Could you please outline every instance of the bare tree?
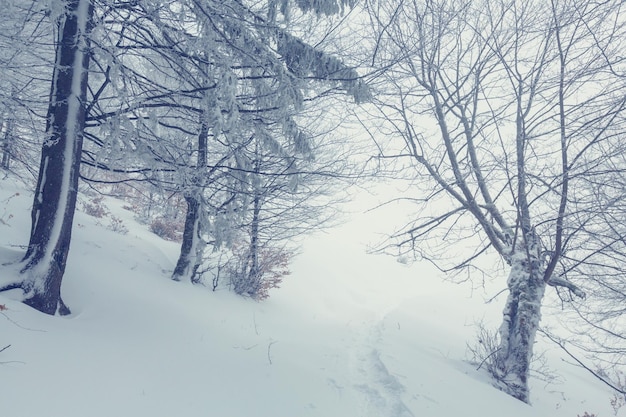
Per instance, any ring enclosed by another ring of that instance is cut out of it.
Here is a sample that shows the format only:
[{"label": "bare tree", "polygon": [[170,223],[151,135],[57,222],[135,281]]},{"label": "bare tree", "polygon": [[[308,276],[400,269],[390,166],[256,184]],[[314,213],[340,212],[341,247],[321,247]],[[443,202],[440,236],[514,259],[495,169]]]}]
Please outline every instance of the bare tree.
[{"label": "bare tree", "polygon": [[[376,112],[370,115],[379,125],[367,125],[379,146],[381,159],[394,162],[398,175],[410,176],[419,192],[410,201],[418,206],[418,216],[401,230],[380,250],[430,260],[446,271],[471,271],[479,265],[479,255],[496,252],[509,268],[508,294],[499,331],[499,346],[492,356],[495,379],[503,390],[525,402],[529,402],[528,379],[530,362],[546,285],[581,298],[585,296],[580,284],[585,274],[574,274],[584,262],[588,247],[582,246],[595,232],[586,226],[603,216],[590,186],[623,150],[620,140],[625,106],[623,82],[615,77],[604,57],[622,49],[623,32],[620,1],[581,5],[576,1],[524,2],[512,0],[470,2],[451,0],[412,0],[392,4],[368,3],[375,42],[373,65],[381,71]],[[450,246],[459,242],[471,242],[472,252],[461,259],[450,259]],[[617,239],[602,240],[606,247],[615,248]],[[602,48],[596,40],[602,36]],[[606,248],[594,252],[606,253]]]},{"label": "bare tree", "polygon": [[2,6],[0,14],[0,168],[10,171],[25,179],[29,180],[38,175],[31,160],[37,158],[45,125],[45,116],[47,105],[45,98],[50,85],[54,55],[54,49],[51,39],[53,26],[41,5],[28,1],[14,1]]},{"label": "bare tree", "polygon": [[585,300],[566,300],[567,309],[559,308],[557,316],[560,326],[543,328],[543,333],[577,363],[616,392],[611,404],[617,409],[626,405],[626,331],[623,324],[626,317],[626,261],[625,257],[626,233],[622,219],[626,213],[625,153],[623,148],[610,150],[620,152],[612,158],[611,164],[603,164],[605,170],[590,182],[588,195],[596,201],[597,218],[586,218],[579,226],[587,231],[584,241],[579,241],[574,252],[564,254],[564,270],[572,279],[576,279],[587,295]]}]

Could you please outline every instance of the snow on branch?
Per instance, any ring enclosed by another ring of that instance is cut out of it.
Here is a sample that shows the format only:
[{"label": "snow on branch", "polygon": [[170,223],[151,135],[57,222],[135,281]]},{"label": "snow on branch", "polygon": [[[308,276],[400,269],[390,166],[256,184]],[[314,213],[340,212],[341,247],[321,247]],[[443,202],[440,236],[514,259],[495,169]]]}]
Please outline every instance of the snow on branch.
[{"label": "snow on branch", "polygon": [[318,50],[299,39],[281,30],[277,35],[278,45],[278,53],[284,58],[288,69],[296,75],[300,77],[313,77],[322,80],[335,81],[340,83],[342,88],[355,99],[356,103],[363,103],[371,100],[371,93],[368,87],[360,77],[356,70],[345,65],[342,61],[337,58]]},{"label": "snow on branch", "polygon": [[[294,2],[297,7],[305,13],[312,11],[319,15],[331,16],[339,13],[343,14],[346,7],[353,8],[357,0],[295,0]],[[270,2],[270,8],[273,9],[279,8],[284,15],[289,8],[289,4],[290,0],[275,0]]]},{"label": "snow on branch", "polygon": [[555,277],[550,277],[546,283],[554,287],[564,287],[570,290],[573,294],[582,299],[586,298],[586,293],[577,286],[571,282],[561,278]]}]

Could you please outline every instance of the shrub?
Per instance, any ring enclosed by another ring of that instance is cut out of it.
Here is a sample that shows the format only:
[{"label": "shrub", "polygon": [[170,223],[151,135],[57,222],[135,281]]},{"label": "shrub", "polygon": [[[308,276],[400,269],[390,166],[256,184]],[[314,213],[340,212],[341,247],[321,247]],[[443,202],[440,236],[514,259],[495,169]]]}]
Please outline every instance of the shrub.
[{"label": "shrub", "polygon": [[115,216],[111,216],[110,222],[106,229],[108,229],[112,231],[117,233],[124,234],[124,235],[128,233],[128,230],[121,219],[120,218]]},{"label": "shrub", "polygon": [[230,279],[230,284],[232,288],[237,294],[250,297],[259,301],[269,298],[269,291],[274,288],[279,288],[284,276],[291,274],[288,268],[293,252],[280,248],[265,247],[258,250],[258,266],[257,271],[252,271],[251,258],[250,249],[240,250],[235,249],[233,252],[234,256],[227,266],[227,274]]},{"label": "shrub", "polygon": [[102,218],[108,215],[108,211],[106,209],[103,204],[103,197],[99,196],[100,197],[95,197],[90,200],[86,202],[82,202],[82,207],[84,212],[90,216],[98,218]]},{"label": "shrub", "polygon": [[500,360],[500,355],[496,354],[499,350],[499,336],[497,332],[489,330],[481,323],[477,324],[478,330],[476,340],[473,345],[467,345],[467,348],[470,355],[469,362],[477,366],[477,369],[485,368],[488,373],[497,381],[500,380],[499,375],[499,369],[503,369],[503,365]]},{"label": "shrub", "polygon": [[615,387],[618,391],[613,396],[610,400],[610,403],[614,411],[614,414],[617,416],[621,408],[626,406],[626,373],[618,370],[613,373],[612,381]]},{"label": "shrub", "polygon": [[150,230],[157,235],[166,240],[180,242],[182,239],[183,230],[184,226],[180,221],[172,221],[168,220],[161,216],[152,220],[150,226]]},{"label": "shrub", "polygon": [[15,197],[19,196],[19,193],[15,193],[4,200],[1,202],[5,203],[5,206],[2,214],[0,214],[0,224],[2,224],[6,226],[9,226],[9,222],[13,217],[13,215],[9,213],[8,215],[7,212],[7,206],[11,199]]}]

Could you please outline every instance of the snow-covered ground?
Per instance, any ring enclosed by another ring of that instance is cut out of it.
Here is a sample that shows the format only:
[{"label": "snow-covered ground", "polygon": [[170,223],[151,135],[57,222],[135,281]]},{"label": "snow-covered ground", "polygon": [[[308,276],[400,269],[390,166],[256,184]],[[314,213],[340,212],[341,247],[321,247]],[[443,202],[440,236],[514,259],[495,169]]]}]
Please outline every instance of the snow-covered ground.
[{"label": "snow-covered ground", "polygon": [[[413,416],[582,417],[585,412],[601,417],[615,415],[609,403],[612,394],[579,368],[569,364],[557,349],[539,342],[537,350],[545,353],[549,365],[558,378],[550,383],[537,379],[532,382],[532,407],[495,390],[482,372],[466,362],[466,343],[474,339],[476,321],[484,320],[496,326],[501,306],[483,302],[490,295],[464,285],[445,284],[429,265],[416,264],[408,268],[387,257],[366,255],[364,244],[373,239],[372,226],[381,222],[376,213],[355,213],[347,224],[307,239],[281,289],[272,291],[270,300],[260,303],[225,292],[169,281],[179,247],[174,243],[163,241],[136,222],[120,201],[106,200],[112,215],[119,217],[129,232],[124,235],[107,229],[110,218],[97,219],[80,212],[76,215],[73,241],[63,288],[64,299],[74,313],[68,317],[51,317],[39,313],[16,301],[18,293],[0,293],[0,304],[8,308],[0,313],[0,348],[11,345],[0,353],[0,417],[171,417],[175,416],[258,417],[403,417]],[[0,180],[0,264],[18,260],[28,239],[31,195],[8,180]],[[13,274],[14,266],[0,266],[0,284]]]}]

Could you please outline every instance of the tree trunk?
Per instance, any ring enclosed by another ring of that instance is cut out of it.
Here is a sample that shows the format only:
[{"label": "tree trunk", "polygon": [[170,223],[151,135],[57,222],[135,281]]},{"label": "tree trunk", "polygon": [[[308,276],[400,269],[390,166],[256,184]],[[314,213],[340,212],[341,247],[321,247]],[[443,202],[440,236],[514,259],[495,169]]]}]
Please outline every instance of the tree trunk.
[{"label": "tree trunk", "polygon": [[543,276],[543,268],[540,257],[540,246],[533,230],[527,238],[527,250],[519,250],[514,253],[511,260],[512,267],[509,275],[508,284],[509,293],[503,313],[503,322],[499,330],[500,344],[497,355],[497,364],[499,373],[496,377],[499,382],[503,384],[502,389],[512,396],[524,402],[529,403],[529,392],[528,381],[534,341],[541,317],[541,304],[544,296],[546,283]]},{"label": "tree trunk", "polygon": [[[256,294],[259,290],[260,284],[259,255],[259,228],[261,204],[260,198],[261,198],[256,189],[253,204],[253,216],[251,224],[250,237],[250,251],[249,258],[250,264],[248,276],[248,284],[249,290],[255,293],[250,295]],[[259,168],[257,163],[257,170]]]},{"label": "tree trunk", "polygon": [[201,205],[199,199],[191,196],[185,197],[187,205],[187,210],[183,235],[183,241],[181,247],[181,252],[172,276],[172,280],[180,281],[187,277],[193,282],[197,281],[196,275],[201,262],[201,256],[198,260],[198,254],[200,247],[204,247],[200,233],[201,227],[200,223]]},{"label": "tree trunk", "polygon": [[202,204],[202,194],[204,190],[205,177],[208,160],[208,138],[209,128],[203,114],[201,117],[201,126],[198,138],[198,152],[195,178],[193,179],[192,190],[185,198],[187,205],[187,211],[183,235],[183,241],[181,247],[181,252],[172,276],[172,280],[179,281],[188,276],[192,282],[197,283],[200,279],[197,272],[201,264],[206,244],[202,236],[202,232],[204,229],[202,222],[202,211],[204,208]]},{"label": "tree trunk", "polygon": [[11,157],[11,152],[14,130],[14,122],[12,118],[8,118],[6,124],[6,129],[4,133],[4,139],[2,143],[2,159],[0,164],[0,168],[9,169],[10,165]]},{"label": "tree trunk", "polygon": [[259,263],[259,258],[260,244],[259,240],[260,216],[262,205],[262,191],[260,181],[261,163],[259,153],[259,145],[257,141],[255,153],[257,158],[254,162],[254,173],[251,179],[252,185],[253,200],[252,215],[250,226],[250,240],[248,258],[246,264],[248,268],[247,276],[242,277],[245,288],[241,288],[237,293],[242,294],[246,294],[253,297],[257,296],[261,287],[261,282],[262,278]]},{"label": "tree trunk", "polygon": [[23,261],[24,265],[21,271],[25,278],[21,285],[25,295],[24,302],[42,312],[49,314],[70,314],[61,298],[60,289],[70,245],[73,218],[75,209],[85,121],[85,107],[89,61],[89,33],[93,11],[91,0],[68,0],[66,12],[60,19],[56,55],[47,120],[47,137],[43,144],[39,174],[31,216],[32,222],[29,246]]}]

